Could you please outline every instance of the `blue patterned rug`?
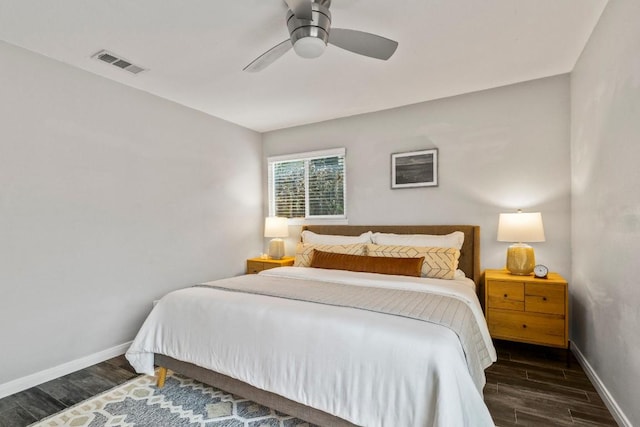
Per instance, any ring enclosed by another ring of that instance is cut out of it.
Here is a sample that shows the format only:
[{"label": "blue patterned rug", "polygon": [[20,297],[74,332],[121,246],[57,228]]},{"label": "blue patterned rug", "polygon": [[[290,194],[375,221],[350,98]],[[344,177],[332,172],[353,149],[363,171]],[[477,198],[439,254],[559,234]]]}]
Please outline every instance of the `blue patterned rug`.
[{"label": "blue patterned rug", "polygon": [[155,377],[141,376],[32,425],[32,427],[56,427],[61,426],[84,427],[142,426],[149,427],[285,427],[306,427],[310,424],[256,403],[178,375],[169,373],[164,388],[158,389],[155,385]]}]

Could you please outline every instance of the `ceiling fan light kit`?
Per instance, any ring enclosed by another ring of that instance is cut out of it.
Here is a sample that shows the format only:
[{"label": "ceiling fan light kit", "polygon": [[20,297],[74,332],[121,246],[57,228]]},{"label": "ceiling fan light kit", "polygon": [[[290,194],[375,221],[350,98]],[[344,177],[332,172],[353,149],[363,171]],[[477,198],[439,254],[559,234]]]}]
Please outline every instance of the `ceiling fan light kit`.
[{"label": "ceiling fan light kit", "polygon": [[322,55],[325,51],[326,45],[321,39],[310,37],[305,37],[300,39],[293,44],[293,48],[297,55],[303,58],[311,59],[316,58]]},{"label": "ceiling fan light kit", "polygon": [[316,58],[322,55],[325,49],[329,39],[329,30],[331,22],[331,15],[328,8],[323,5],[327,2],[330,6],[330,0],[323,0],[322,2],[316,3],[311,3],[311,20],[302,19],[297,17],[295,13],[290,9],[287,13],[286,22],[291,37],[290,39],[294,50],[298,56],[305,58]]},{"label": "ceiling fan light kit", "polygon": [[244,71],[255,72],[262,70],[282,56],[293,47],[297,55],[304,58],[316,58],[322,55],[327,45],[331,44],[354,53],[382,60],[386,60],[392,56],[399,44],[395,41],[379,36],[361,31],[335,28],[331,30],[331,14],[329,10],[332,0],[285,0],[289,8],[287,12],[286,19],[290,39],[278,44],[257,58],[244,68]]}]

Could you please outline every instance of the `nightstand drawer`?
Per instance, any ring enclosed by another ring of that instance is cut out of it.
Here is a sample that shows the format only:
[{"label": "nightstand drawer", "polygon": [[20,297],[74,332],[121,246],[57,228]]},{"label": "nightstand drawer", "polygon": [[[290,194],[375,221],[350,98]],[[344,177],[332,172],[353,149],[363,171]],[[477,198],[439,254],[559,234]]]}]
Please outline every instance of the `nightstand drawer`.
[{"label": "nightstand drawer", "polygon": [[248,260],[247,263],[247,273],[250,274],[256,274],[265,269],[265,263],[256,261]]},{"label": "nightstand drawer", "polygon": [[489,310],[487,316],[488,325],[493,337],[497,338],[528,342],[547,345],[565,346],[565,319],[560,317],[548,315],[531,313],[520,313],[506,312],[499,310]]},{"label": "nightstand drawer", "polygon": [[565,311],[565,287],[551,284],[539,284],[527,283],[525,289],[525,303],[526,311],[529,312],[556,314],[562,315]]},{"label": "nightstand drawer", "polygon": [[266,270],[278,267],[293,266],[294,262],[294,257],[284,257],[278,260],[266,258],[255,258],[247,259],[246,268],[247,266],[246,273],[249,274],[255,274],[260,272]]},{"label": "nightstand drawer", "polygon": [[525,306],[525,300],[524,283],[508,282],[504,281],[491,281],[489,286],[487,286],[488,290],[487,296],[488,300],[488,308],[497,308],[501,309],[523,311]]}]

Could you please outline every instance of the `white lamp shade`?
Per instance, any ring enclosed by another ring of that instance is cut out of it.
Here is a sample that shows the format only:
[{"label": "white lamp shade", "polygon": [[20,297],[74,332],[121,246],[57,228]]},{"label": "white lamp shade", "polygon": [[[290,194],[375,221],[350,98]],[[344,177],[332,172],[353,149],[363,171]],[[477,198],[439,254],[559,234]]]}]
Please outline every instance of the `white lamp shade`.
[{"label": "white lamp shade", "polygon": [[284,217],[266,217],[265,220],[265,226],[264,237],[276,237],[274,238],[286,237],[289,235],[288,228],[288,219]]},{"label": "white lamp shade", "polygon": [[297,55],[301,57],[310,59],[320,57],[324,51],[326,47],[325,43],[322,39],[315,37],[307,36],[309,37],[303,37],[299,39],[294,43],[293,48]]},{"label": "white lamp shade", "polygon": [[517,212],[519,213],[501,213],[499,217],[498,232],[497,240],[503,242],[544,242],[545,238],[541,212],[529,213]]}]

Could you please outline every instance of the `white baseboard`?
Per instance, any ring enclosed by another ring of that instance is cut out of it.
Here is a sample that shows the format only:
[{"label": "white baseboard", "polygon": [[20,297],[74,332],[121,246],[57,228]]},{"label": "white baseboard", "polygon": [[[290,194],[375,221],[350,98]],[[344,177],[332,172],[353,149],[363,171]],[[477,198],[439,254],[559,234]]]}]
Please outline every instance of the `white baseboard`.
[{"label": "white baseboard", "polygon": [[0,385],[0,399],[43,383],[63,376],[120,355],[124,354],[131,344],[131,341],[66,363],[23,377],[22,377]]},{"label": "white baseboard", "polygon": [[584,370],[587,376],[593,384],[605,404],[618,424],[623,427],[632,427],[631,423],[607,389],[597,374],[578,347],[574,342],[571,342],[571,348],[572,352]]}]

